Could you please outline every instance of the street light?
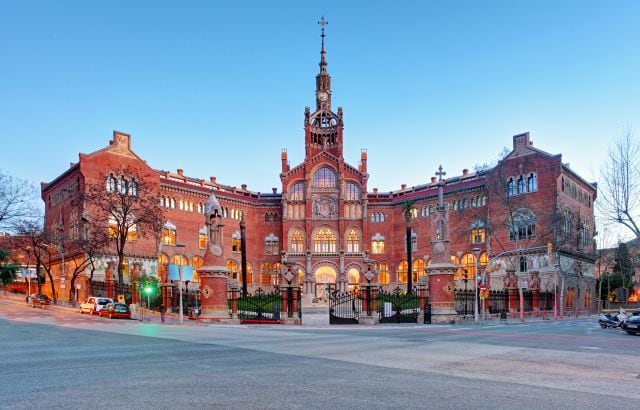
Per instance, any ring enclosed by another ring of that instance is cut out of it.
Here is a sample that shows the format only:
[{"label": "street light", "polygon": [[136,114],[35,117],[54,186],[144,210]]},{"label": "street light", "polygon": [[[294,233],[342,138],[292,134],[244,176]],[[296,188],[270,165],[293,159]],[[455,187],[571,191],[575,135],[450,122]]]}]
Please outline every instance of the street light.
[{"label": "street light", "polygon": [[479,311],[478,304],[478,261],[481,250],[480,248],[472,248],[472,254],[474,255],[475,259],[474,282],[474,321],[477,326],[478,323],[478,309]]},{"label": "street light", "polygon": [[467,293],[468,273],[467,269],[463,268],[462,267],[463,275],[464,273],[463,280],[465,285],[464,300],[464,308],[463,319],[466,319],[467,309],[467,300],[468,302]]}]

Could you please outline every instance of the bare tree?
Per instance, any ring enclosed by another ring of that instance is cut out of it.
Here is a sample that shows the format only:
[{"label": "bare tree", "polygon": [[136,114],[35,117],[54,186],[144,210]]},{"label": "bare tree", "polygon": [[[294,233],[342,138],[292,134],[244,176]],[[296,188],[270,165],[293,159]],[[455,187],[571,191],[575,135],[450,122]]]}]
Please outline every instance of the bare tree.
[{"label": "bare tree", "polygon": [[14,237],[14,248],[23,250],[26,254],[35,256],[38,272],[38,293],[41,293],[42,278],[40,275],[40,266],[44,271],[48,277],[51,290],[51,297],[55,303],[57,300],[57,295],[51,270],[51,260],[58,255],[53,253],[49,242],[49,238],[43,228],[43,222],[42,218],[36,219],[27,218],[22,220],[14,221],[13,228],[16,234]]},{"label": "bare tree", "polygon": [[634,234],[636,238],[640,238],[640,229],[638,225],[640,216],[640,142],[633,135],[630,129],[626,129],[620,137],[615,140],[613,145],[609,150],[608,156],[601,170],[599,186],[600,191],[599,200],[596,204],[598,210],[605,220],[615,222],[624,226]]},{"label": "bare tree", "polygon": [[95,230],[109,233],[110,241],[109,246],[115,250],[118,260],[118,277],[119,293],[122,293],[124,281],[123,268],[126,248],[128,242],[145,236],[157,238],[161,229],[161,224],[163,213],[159,203],[160,198],[158,189],[150,180],[149,175],[142,174],[136,169],[127,167],[118,171],[118,177],[112,176],[108,178],[106,182],[88,183],[85,188],[82,198],[87,209],[92,219],[92,224]]},{"label": "bare tree", "polygon": [[34,205],[37,198],[37,191],[35,187],[27,181],[15,178],[7,174],[0,170],[0,229],[7,229],[11,227],[13,222],[22,219],[29,218],[31,219],[36,217]]}]

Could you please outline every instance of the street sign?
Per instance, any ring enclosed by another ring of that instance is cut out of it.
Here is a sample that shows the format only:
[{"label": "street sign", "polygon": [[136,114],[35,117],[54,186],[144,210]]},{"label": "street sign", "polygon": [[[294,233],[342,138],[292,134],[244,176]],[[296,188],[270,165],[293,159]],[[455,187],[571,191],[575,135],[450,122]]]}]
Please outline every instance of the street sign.
[{"label": "street sign", "polygon": [[488,289],[487,285],[481,285],[479,289],[481,290],[479,291],[486,291]]}]

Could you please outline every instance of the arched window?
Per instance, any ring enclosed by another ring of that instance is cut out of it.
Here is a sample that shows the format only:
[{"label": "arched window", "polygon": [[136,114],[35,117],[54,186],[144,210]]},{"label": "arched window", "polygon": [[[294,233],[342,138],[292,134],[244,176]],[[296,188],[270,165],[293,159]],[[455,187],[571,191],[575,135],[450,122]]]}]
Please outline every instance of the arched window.
[{"label": "arched window", "polygon": [[119,193],[123,195],[126,195],[128,187],[128,184],[126,178],[123,176],[121,176],[119,182]]},{"label": "arched window", "polygon": [[514,196],[515,194],[515,182],[513,178],[511,177],[510,177],[507,183],[507,196]]},{"label": "arched window", "polygon": [[537,175],[533,173],[530,173],[527,179],[527,188],[528,192],[536,192],[537,190]]},{"label": "arched window", "polygon": [[203,265],[203,260],[202,258],[198,256],[194,256],[191,260],[191,266],[196,270],[202,267]]},{"label": "arched window", "polygon": [[315,173],[313,177],[313,186],[316,188],[336,188],[336,175],[330,168],[325,167],[318,169]]},{"label": "arched window", "polygon": [[267,262],[263,262],[260,269],[260,284],[263,285],[270,285],[271,283],[271,274],[272,276],[271,265]]},{"label": "arched window", "polygon": [[181,255],[174,255],[171,259],[171,263],[177,265],[181,265],[183,266],[188,264],[187,258],[185,256]]},{"label": "arched window", "polygon": [[480,244],[485,242],[486,233],[485,228],[485,223],[481,220],[476,220],[471,226],[471,244]]},{"label": "arched window", "polygon": [[112,175],[114,174],[110,174],[107,178],[106,185],[107,192],[116,192],[116,178]]},{"label": "arched window", "polygon": [[345,195],[344,200],[347,201],[356,201],[360,200],[360,189],[358,185],[354,183],[351,182],[347,182],[345,186]]},{"label": "arched window", "polygon": [[304,199],[304,183],[302,182],[297,182],[291,186],[289,193],[289,200],[292,201],[303,201]]},{"label": "arched window", "polygon": [[419,258],[414,261],[413,262],[412,276],[412,280],[413,284],[418,283],[420,277],[422,277],[426,275],[425,266],[425,262],[424,260]]},{"label": "arched window", "polygon": [[296,227],[292,232],[290,238],[290,252],[295,253],[304,253],[304,238],[303,234],[301,230]]},{"label": "arched window", "polygon": [[473,280],[475,277],[475,256],[471,253],[467,253],[462,256],[461,263],[462,273],[464,277],[466,271],[466,278],[469,280]]},{"label": "arched window", "polygon": [[279,238],[272,233],[265,237],[265,255],[278,255],[279,253]]},{"label": "arched window", "polygon": [[524,176],[520,176],[517,181],[517,192],[518,194],[522,194],[526,192]]},{"label": "arched window", "polygon": [[238,279],[238,268],[237,263],[233,260],[227,260],[226,265],[225,263],[226,268],[230,271],[230,278],[234,279]]},{"label": "arched window", "polygon": [[458,280],[462,279],[462,269],[460,265],[460,261],[459,258],[454,255],[451,255],[451,263],[458,267],[454,275],[454,280]]},{"label": "arched window", "polygon": [[398,279],[398,283],[407,283],[408,279],[408,264],[406,260],[404,260],[399,263],[397,267]]},{"label": "arched window", "polygon": [[520,208],[515,211],[509,225],[509,237],[511,241],[529,239],[535,237],[535,232],[536,218],[531,210],[524,208]]},{"label": "arched window", "polygon": [[129,195],[132,196],[137,196],[138,194],[138,182],[134,179],[132,179],[129,184]]},{"label": "arched window", "polygon": [[378,280],[379,284],[384,285],[388,285],[390,281],[389,272],[389,266],[387,262],[381,262],[377,264],[376,268],[378,271]]},{"label": "arched window", "polygon": [[347,249],[346,252],[351,253],[355,253],[360,252],[360,239],[358,231],[354,228],[350,228],[349,233],[347,235],[347,241],[346,245]]},{"label": "arched window", "polygon": [[232,252],[240,252],[242,251],[241,246],[241,236],[240,231],[237,231],[232,234],[231,244],[232,246]]},{"label": "arched window", "polygon": [[165,245],[175,245],[176,243],[176,226],[169,221],[168,222],[164,224],[162,231],[162,243]]},{"label": "arched window", "polygon": [[323,227],[318,230],[314,237],[314,252],[319,253],[335,253],[337,250],[337,241],[336,236],[332,230],[328,227]]},{"label": "arched window", "polygon": [[381,254],[385,253],[385,238],[380,233],[376,233],[376,235],[372,237],[372,242],[371,246],[372,254]]}]

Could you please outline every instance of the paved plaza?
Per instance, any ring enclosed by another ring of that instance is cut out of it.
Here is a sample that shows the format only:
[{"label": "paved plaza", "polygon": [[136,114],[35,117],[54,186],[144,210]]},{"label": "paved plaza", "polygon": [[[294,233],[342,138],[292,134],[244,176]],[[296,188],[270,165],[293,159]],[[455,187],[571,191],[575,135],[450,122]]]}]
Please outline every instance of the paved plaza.
[{"label": "paved plaza", "polygon": [[346,327],[179,325],[108,319],[82,315],[62,309],[32,309],[16,302],[0,298],[0,338],[2,345],[0,371],[3,379],[12,383],[2,383],[0,408],[184,408],[497,408],[629,408],[630,399],[640,399],[640,337],[600,329],[593,318],[516,325],[466,326],[406,326]]}]

